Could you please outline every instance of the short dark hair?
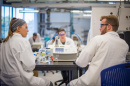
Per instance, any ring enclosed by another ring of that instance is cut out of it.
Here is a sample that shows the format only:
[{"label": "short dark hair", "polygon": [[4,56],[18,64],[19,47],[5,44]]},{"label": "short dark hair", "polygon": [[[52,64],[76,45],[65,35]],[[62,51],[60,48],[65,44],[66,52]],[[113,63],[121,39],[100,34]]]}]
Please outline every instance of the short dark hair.
[{"label": "short dark hair", "polygon": [[113,31],[117,31],[119,26],[119,22],[117,17],[114,15],[110,15],[106,16],[101,16],[100,22],[101,21],[104,19],[106,19],[106,23],[111,25],[113,29]]},{"label": "short dark hair", "polygon": [[33,36],[37,36],[37,33],[33,33]]},{"label": "short dark hair", "polygon": [[65,31],[65,30],[61,28],[57,30],[58,35],[59,33],[60,32]]}]

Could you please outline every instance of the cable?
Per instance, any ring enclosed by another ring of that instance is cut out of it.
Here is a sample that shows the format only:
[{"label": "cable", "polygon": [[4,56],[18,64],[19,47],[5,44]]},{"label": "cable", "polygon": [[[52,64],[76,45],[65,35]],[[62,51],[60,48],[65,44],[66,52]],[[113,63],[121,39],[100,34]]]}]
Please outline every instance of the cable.
[{"label": "cable", "polygon": [[116,15],[120,21],[120,12],[121,4],[121,0],[120,0],[120,4],[118,10],[117,15]]}]

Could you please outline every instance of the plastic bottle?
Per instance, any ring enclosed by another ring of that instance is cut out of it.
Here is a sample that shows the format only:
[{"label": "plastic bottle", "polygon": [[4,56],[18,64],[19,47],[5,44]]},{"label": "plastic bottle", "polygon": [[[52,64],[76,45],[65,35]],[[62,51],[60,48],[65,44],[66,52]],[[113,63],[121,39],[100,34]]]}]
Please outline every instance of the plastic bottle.
[{"label": "plastic bottle", "polygon": [[42,62],[46,61],[46,49],[41,48],[40,50],[39,48],[39,61]]}]

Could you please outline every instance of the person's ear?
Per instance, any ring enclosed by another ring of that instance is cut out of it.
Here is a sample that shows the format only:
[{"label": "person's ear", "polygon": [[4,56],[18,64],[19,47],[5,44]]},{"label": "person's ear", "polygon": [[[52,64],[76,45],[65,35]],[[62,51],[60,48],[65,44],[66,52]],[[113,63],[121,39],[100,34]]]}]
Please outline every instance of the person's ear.
[{"label": "person's ear", "polygon": [[111,24],[108,24],[108,31],[111,31],[112,29],[112,28]]},{"label": "person's ear", "polygon": [[17,26],[17,31],[20,32],[20,28],[21,27]]}]

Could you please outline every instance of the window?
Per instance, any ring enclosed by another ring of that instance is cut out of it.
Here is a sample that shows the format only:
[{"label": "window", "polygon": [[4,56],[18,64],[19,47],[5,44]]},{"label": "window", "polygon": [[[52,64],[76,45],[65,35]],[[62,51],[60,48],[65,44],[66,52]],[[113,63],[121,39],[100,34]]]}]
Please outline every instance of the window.
[{"label": "window", "polygon": [[[8,34],[8,30],[10,22],[10,18],[11,20],[10,15],[10,7],[2,6],[2,19],[1,17],[2,21],[2,22],[1,26],[2,25],[1,29],[2,27],[1,32],[1,38],[6,38]],[[6,14],[5,12],[6,10]]]},{"label": "window", "polygon": [[[30,38],[33,34],[33,33],[38,31],[34,30],[38,28],[35,28],[35,26],[37,23],[38,22],[34,21],[34,14],[36,13],[23,13],[25,14],[24,19],[27,23],[29,32],[28,33],[27,38]],[[30,8],[29,8],[25,8],[25,10],[35,10]]]},{"label": "window", "polygon": [[37,32],[37,23],[36,19],[37,21],[37,17],[36,15],[35,17],[36,13],[20,13],[19,10],[35,10],[32,8],[17,8],[6,6],[2,6],[1,9],[2,13],[1,11],[2,16],[1,14],[2,18],[1,16],[2,23],[1,21],[2,25],[1,23],[1,38],[6,38],[8,34],[9,27],[10,21],[12,18],[12,17],[21,18],[19,19],[24,19],[27,23],[29,31],[27,37],[26,36],[27,39],[32,36],[33,33],[36,32]]},{"label": "window", "polygon": [[23,18],[23,13],[19,13],[19,10],[23,10],[23,8],[16,8],[16,13],[15,17],[18,18],[23,19],[24,17]]}]

